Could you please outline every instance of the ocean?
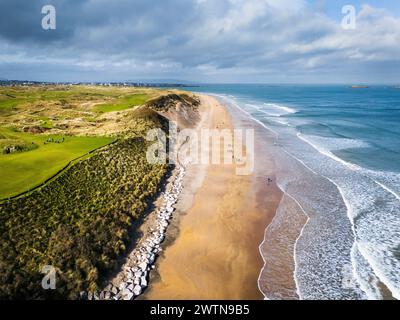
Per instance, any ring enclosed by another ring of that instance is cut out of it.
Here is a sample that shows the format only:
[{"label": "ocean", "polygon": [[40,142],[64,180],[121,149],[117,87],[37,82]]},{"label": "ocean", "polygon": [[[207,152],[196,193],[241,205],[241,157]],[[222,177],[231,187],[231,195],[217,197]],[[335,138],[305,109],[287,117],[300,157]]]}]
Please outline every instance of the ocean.
[{"label": "ocean", "polygon": [[[260,124],[275,137],[272,152],[276,154],[277,182],[284,195],[274,220],[266,230],[264,243],[259,248],[266,264],[260,273],[259,288],[267,299],[400,299],[400,89],[393,86],[372,86],[368,88],[354,88],[344,85],[205,85],[188,90],[213,94],[236,111]],[[279,273],[289,256],[293,263],[293,279],[295,290],[290,289],[285,282],[279,282]]]}]

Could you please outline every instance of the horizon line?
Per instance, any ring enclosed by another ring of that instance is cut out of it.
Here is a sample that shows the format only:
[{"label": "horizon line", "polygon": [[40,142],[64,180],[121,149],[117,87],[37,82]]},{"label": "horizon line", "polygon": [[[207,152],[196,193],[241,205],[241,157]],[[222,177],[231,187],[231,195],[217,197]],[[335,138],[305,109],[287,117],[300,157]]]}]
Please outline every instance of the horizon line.
[{"label": "horizon line", "polygon": [[400,80],[397,82],[383,82],[379,83],[375,82],[327,82],[323,83],[305,82],[199,82],[187,80],[170,80],[166,79],[152,80],[110,80],[81,80],[67,81],[51,80],[13,79],[1,78],[0,76],[0,82],[29,82],[38,83],[61,84],[71,84],[75,83],[84,84],[96,84],[101,83],[116,84],[129,83],[152,84],[166,84],[181,85],[189,87],[192,86],[219,85],[346,85],[355,86],[353,85],[362,86],[362,85],[369,86],[381,86],[385,85],[392,86],[396,86],[400,85]]}]

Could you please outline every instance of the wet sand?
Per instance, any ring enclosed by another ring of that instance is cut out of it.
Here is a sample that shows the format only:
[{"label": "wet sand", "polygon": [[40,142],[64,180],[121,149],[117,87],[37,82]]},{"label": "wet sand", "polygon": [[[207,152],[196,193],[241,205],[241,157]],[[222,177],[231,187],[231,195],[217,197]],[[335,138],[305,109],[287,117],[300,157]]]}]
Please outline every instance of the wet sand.
[{"label": "wet sand", "polygon": [[[264,263],[259,251],[259,246],[263,240],[266,227],[271,221],[275,213],[282,195],[274,183],[267,184],[267,177],[273,177],[274,171],[273,162],[262,148],[257,148],[260,141],[256,142],[255,158],[256,168],[252,175],[244,176],[237,175],[235,165],[191,165],[185,180],[185,189],[177,208],[176,216],[168,232],[164,250],[157,262],[155,270],[151,272],[150,285],[141,299],[164,299],[168,300],[191,299],[263,299],[262,295],[258,288],[258,278]],[[233,120],[226,107],[219,104],[214,98],[202,96],[202,120],[198,128],[232,129],[241,124]]]}]

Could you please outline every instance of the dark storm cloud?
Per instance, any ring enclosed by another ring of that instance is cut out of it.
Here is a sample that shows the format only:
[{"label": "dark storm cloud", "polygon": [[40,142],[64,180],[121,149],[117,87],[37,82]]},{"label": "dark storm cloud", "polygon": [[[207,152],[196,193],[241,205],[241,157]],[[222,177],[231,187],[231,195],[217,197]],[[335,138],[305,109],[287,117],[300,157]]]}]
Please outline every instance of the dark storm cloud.
[{"label": "dark storm cloud", "polygon": [[[61,40],[72,36],[76,25],[79,20],[77,14],[82,6],[89,2],[86,0],[22,0],[15,0],[9,1],[0,1],[0,36],[14,43],[29,42],[43,43],[50,42],[57,40]],[[55,6],[59,11],[57,16],[58,28],[52,32],[47,32],[41,28],[41,21],[43,16],[41,12],[42,7],[49,4]]]}]

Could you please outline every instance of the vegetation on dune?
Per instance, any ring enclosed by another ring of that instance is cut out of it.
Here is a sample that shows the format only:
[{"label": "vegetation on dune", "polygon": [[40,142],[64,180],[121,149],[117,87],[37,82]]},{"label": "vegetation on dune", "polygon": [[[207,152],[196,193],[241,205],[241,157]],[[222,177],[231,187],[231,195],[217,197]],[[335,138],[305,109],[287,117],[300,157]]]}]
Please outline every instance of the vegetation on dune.
[{"label": "vegetation on dune", "polygon": [[[0,228],[1,232],[0,265],[0,298],[40,298],[49,295],[54,298],[76,298],[81,290],[96,290],[105,274],[117,266],[117,258],[126,251],[126,247],[129,240],[129,231],[133,221],[142,215],[150,199],[154,197],[167,170],[167,165],[151,165],[147,163],[145,156],[147,148],[146,142],[140,137],[121,141],[95,153],[92,157],[78,163],[67,170],[58,178],[26,197],[6,202],[0,205]],[[53,265],[57,270],[57,290],[48,292],[41,289],[41,280],[43,276],[40,272],[43,265]]]},{"label": "vegetation on dune", "polygon": [[171,108],[175,108],[176,104],[180,103],[191,106],[191,107],[195,107],[199,106],[200,102],[198,99],[191,95],[187,94],[181,94],[171,93],[149,100],[146,104],[147,106],[152,109],[158,111],[167,111]]}]

